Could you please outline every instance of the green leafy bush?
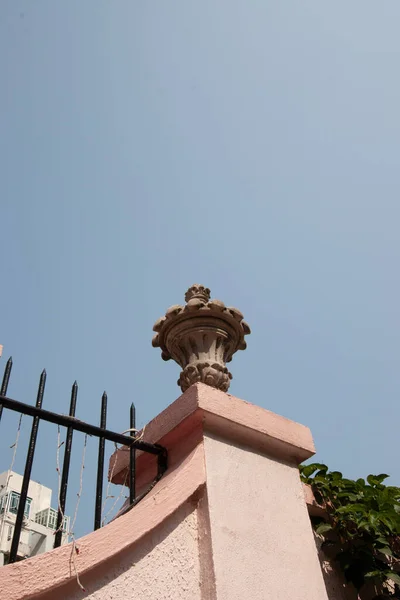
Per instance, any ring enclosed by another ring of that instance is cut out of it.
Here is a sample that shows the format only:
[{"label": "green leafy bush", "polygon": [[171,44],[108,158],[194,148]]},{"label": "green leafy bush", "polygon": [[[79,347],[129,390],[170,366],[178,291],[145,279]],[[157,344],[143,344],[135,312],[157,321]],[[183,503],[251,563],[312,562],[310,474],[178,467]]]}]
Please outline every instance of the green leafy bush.
[{"label": "green leafy bush", "polygon": [[325,464],[301,465],[300,470],[302,481],[311,486],[316,500],[325,510],[326,517],[311,517],[316,533],[323,537],[322,549],[330,556],[336,559],[348,582],[351,582],[360,592],[370,581],[383,591],[383,595],[375,598],[393,598],[400,599],[400,487],[387,486],[383,483],[389,476],[385,474],[368,476],[366,482],[363,478],[356,481],[343,478],[342,473],[335,471],[330,472]]}]

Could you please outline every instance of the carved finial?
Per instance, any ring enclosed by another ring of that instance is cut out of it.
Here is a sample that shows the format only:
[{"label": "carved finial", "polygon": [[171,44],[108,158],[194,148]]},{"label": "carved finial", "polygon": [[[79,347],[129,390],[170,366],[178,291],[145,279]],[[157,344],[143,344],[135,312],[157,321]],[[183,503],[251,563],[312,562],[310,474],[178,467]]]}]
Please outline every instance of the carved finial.
[{"label": "carved finial", "polygon": [[156,333],[153,339],[153,347],[161,347],[163,360],[173,359],[183,368],[178,382],[183,392],[195,382],[202,382],[223,391],[228,391],[232,376],[226,367],[226,363],[231,361],[233,354],[238,350],[243,350],[247,347],[243,336],[250,334],[250,328],[243,319],[243,315],[238,309],[226,307],[224,303],[218,300],[210,300],[210,290],[202,285],[195,284],[187,290],[185,296],[186,306],[174,305],[167,310],[165,316],[160,318],[155,324],[153,329]]},{"label": "carved finial", "polygon": [[185,301],[187,302],[193,298],[197,298],[201,300],[206,304],[210,299],[210,293],[211,295],[210,289],[198,284],[193,284],[187,291],[185,295]]}]

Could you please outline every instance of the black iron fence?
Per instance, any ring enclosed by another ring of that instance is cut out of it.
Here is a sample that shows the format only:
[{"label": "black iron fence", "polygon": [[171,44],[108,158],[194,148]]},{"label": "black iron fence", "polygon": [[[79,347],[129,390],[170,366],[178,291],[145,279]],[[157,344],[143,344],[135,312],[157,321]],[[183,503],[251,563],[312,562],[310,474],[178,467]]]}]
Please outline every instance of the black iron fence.
[{"label": "black iron fence", "polygon": [[[60,546],[62,541],[64,512],[66,503],[73,437],[73,432],[77,431],[99,438],[97,478],[94,517],[94,529],[98,529],[101,525],[101,516],[103,492],[105,440],[128,446],[130,456],[128,481],[129,485],[129,509],[137,504],[163,475],[167,468],[167,450],[158,444],[151,444],[137,438],[137,432],[135,428],[135,407],[133,403],[130,408],[130,421],[129,436],[106,429],[107,411],[107,395],[104,391],[101,401],[100,426],[91,425],[75,418],[78,390],[77,381],[72,386],[70,405],[68,416],[55,413],[42,408],[46,379],[46,370],[41,373],[35,406],[23,403],[6,396],[13,364],[11,357],[6,364],[0,392],[0,422],[4,408],[33,417],[31,432],[15,524],[9,558],[9,563],[17,561],[18,550],[23,522],[26,503],[40,420],[50,422],[66,428],[65,447],[59,494],[59,502],[54,547]],[[157,473],[152,483],[146,491],[139,496],[136,495],[136,453],[137,449],[157,456]]]}]

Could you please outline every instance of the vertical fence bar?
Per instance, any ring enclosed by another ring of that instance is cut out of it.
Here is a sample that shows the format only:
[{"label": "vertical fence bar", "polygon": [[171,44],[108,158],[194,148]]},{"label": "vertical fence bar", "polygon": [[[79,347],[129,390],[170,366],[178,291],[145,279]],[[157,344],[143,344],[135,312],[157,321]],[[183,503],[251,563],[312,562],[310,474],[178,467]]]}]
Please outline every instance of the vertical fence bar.
[{"label": "vertical fence bar", "polygon": [[[104,464],[105,440],[104,436],[99,438],[98,460],[97,479],[96,490],[95,509],[94,530],[100,529],[101,525],[102,502],[103,492]],[[104,391],[102,398],[101,404],[100,427],[102,429],[106,429],[107,411],[107,395]]]},{"label": "vertical fence bar", "polygon": [[166,471],[168,467],[168,457],[166,449],[164,448],[162,452],[158,455],[158,459],[157,463],[158,467],[157,472],[157,478],[160,479]]},{"label": "vertical fence bar", "polygon": [[[20,537],[22,526],[27,496],[31,473],[33,461],[40,418],[38,416],[33,418],[30,440],[27,455],[19,502],[11,548],[10,553],[9,562],[14,563],[17,557]],[[46,372],[44,369],[40,377],[36,405],[37,408],[41,408],[44,394],[46,379]]]},{"label": "vertical fence bar", "polygon": [[[2,383],[0,390],[0,396],[6,396],[10,377],[11,372],[13,363],[12,361],[12,357],[10,357],[7,362],[5,368]],[[0,422],[1,420],[3,410],[3,406],[0,402]]]},{"label": "vertical fence bar", "polygon": [[[56,530],[54,545],[54,548],[61,546],[63,532],[65,509],[69,474],[71,451],[72,451],[73,427],[69,426],[67,429],[64,454],[62,475],[61,477],[59,503],[58,510]],[[72,387],[70,405],[69,416],[75,417],[77,399],[78,387],[76,380]]]},{"label": "vertical fence bar", "polygon": [[[132,445],[130,448],[130,463],[129,470],[130,468],[129,479],[129,502],[131,505],[134,501],[136,496],[136,450]],[[135,438],[136,434],[135,428],[136,426],[136,412],[134,403],[132,403],[130,409],[130,436]]]}]

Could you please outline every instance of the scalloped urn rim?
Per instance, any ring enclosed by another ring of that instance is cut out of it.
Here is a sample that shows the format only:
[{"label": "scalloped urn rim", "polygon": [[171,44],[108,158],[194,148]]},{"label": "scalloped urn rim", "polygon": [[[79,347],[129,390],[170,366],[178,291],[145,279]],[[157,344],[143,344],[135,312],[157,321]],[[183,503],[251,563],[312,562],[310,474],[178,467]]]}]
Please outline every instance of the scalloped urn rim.
[{"label": "scalloped urn rim", "polygon": [[178,383],[184,392],[192,383],[202,382],[227,392],[232,376],[226,368],[226,362],[230,362],[235,351],[246,349],[245,335],[251,334],[250,328],[244,320],[242,312],[233,307],[228,307],[218,299],[210,299],[210,289],[195,283],[185,294],[186,305],[173,305],[167,310],[164,316],[157,320],[153,327],[155,334],[152,341],[152,346],[161,348],[163,360],[174,359],[183,369]]}]

